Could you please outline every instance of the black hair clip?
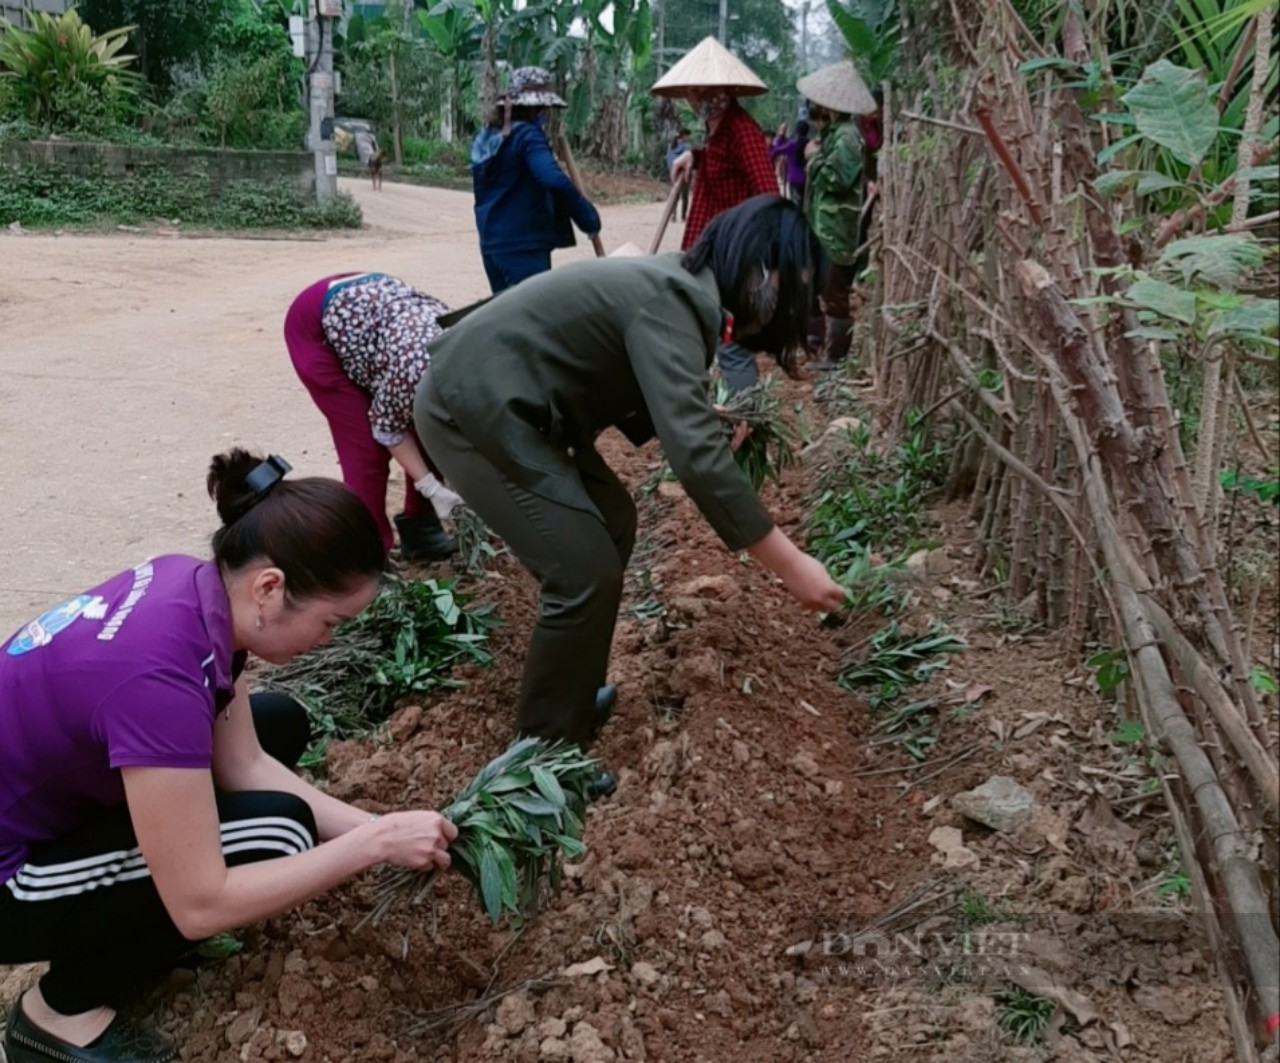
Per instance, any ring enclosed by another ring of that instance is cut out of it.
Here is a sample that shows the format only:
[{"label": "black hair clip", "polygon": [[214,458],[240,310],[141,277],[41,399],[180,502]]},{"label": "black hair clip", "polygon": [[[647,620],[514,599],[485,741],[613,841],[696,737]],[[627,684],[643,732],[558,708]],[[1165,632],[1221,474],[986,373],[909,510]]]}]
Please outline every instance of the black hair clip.
[{"label": "black hair clip", "polygon": [[253,493],[245,508],[246,510],[261,501],[292,468],[286,460],[277,455],[270,455],[267,459],[250,471],[245,478],[245,486]]}]

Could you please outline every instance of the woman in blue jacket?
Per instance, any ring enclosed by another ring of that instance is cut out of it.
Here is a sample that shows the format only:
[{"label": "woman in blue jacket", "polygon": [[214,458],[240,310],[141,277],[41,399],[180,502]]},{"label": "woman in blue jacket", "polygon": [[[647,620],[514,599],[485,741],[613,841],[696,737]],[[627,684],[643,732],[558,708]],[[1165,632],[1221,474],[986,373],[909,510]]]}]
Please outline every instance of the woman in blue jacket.
[{"label": "woman in blue jacket", "polygon": [[551,90],[551,76],[544,68],[526,67],[512,72],[508,90],[491,122],[476,135],[471,150],[476,218],[483,264],[494,294],[551,268],[551,250],[575,245],[571,221],[585,234],[592,237],[602,228],[598,212],[557,164],[543,126],[548,107],[565,107],[564,101]]}]

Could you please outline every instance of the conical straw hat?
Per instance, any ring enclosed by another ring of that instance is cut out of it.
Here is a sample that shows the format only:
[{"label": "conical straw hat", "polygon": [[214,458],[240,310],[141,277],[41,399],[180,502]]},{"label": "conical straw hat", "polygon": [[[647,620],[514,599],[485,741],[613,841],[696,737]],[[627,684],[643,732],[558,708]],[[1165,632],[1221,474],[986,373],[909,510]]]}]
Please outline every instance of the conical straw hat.
[{"label": "conical straw hat", "polygon": [[878,107],[872,95],[851,62],[846,60],[823,68],[800,79],[796,85],[798,91],[806,98],[829,110],[849,115],[874,113]]},{"label": "conical straw hat", "polygon": [[686,96],[691,88],[710,87],[722,88],[736,95],[757,95],[767,93],[768,87],[746,65],[727,50],[713,36],[705,38],[655,83],[651,90],[654,95],[673,97]]}]

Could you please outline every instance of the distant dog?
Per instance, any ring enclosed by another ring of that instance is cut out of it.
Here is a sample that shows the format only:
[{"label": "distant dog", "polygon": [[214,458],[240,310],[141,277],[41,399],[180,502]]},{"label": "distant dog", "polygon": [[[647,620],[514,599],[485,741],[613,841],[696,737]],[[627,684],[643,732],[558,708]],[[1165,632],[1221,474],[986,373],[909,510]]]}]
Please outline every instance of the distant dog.
[{"label": "distant dog", "polygon": [[370,157],[367,166],[373,190],[381,190],[383,182],[383,171],[386,155],[385,150],[378,147]]}]

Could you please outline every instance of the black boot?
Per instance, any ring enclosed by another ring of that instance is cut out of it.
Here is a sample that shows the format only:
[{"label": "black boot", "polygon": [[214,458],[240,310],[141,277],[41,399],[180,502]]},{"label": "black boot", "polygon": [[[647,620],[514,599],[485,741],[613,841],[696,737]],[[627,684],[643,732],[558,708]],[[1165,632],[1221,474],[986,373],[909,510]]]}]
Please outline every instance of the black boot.
[{"label": "black boot", "polygon": [[591,737],[593,741],[597,738],[600,732],[611,718],[617,699],[617,687],[613,684],[608,684],[599,688],[596,695]]},{"label": "black boot", "polygon": [[815,367],[821,371],[830,371],[841,363],[848,354],[851,343],[852,319],[830,317],[826,318],[826,327],[822,358]]},{"label": "black boot", "polygon": [[433,510],[411,515],[401,513],[393,519],[400,538],[402,559],[409,562],[442,560],[451,556],[456,550],[456,545],[444,530],[439,518]]},{"label": "black boot", "polygon": [[606,771],[600,771],[590,781],[587,788],[587,794],[589,802],[594,802],[603,798],[611,796],[617,789],[617,781],[613,773]]}]

